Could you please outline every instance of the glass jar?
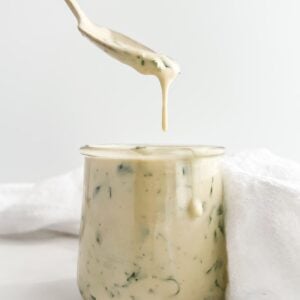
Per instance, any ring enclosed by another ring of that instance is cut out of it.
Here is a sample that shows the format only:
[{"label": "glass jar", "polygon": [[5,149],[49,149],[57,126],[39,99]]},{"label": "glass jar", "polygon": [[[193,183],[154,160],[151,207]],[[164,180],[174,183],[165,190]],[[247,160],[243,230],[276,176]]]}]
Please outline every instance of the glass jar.
[{"label": "glass jar", "polygon": [[224,299],[226,283],[226,256],[223,215],[222,178],[218,163],[225,149],[218,147],[192,146],[87,146],[80,149],[85,158],[84,199],[80,238],[80,246],[78,270],[78,282],[81,294],[85,300],[107,300],[112,298],[134,300],[164,300],[168,299],[189,300],[213,300]]}]

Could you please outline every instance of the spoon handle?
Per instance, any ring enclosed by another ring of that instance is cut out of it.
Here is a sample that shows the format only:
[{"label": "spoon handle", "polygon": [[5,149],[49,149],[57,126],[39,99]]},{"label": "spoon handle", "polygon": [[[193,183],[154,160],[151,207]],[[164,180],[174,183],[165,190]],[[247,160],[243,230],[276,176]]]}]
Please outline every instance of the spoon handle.
[{"label": "spoon handle", "polygon": [[69,7],[76,18],[78,22],[78,25],[85,17],[86,19],[86,16],[83,11],[80,7],[76,0],[66,0],[65,1]]}]

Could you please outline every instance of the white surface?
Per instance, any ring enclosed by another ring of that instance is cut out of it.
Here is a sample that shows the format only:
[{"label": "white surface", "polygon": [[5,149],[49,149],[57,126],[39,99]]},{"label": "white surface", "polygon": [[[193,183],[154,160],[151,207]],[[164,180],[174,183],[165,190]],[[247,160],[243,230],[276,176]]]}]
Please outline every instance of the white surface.
[{"label": "white surface", "polygon": [[63,0],[42,1],[34,0],[8,0],[0,3],[0,133],[1,139],[0,182],[28,182],[65,172],[79,165],[81,159],[77,148],[87,143],[171,142],[177,143],[221,144],[231,149],[264,146],[284,156],[300,160],[300,140],[296,138],[300,122],[299,116],[300,102],[300,41],[299,37],[300,19],[300,0],[248,0],[209,1],[201,0],[177,1],[171,0],[144,2],[136,0],[80,0],[81,4],[89,15],[98,23],[123,32],[141,41],[152,48],[172,56],[181,64],[182,74],[170,91],[170,131],[166,135],[160,131],[160,109],[161,101],[159,83],[153,78],[146,78],[107,57],[77,33],[74,19]]},{"label": "white surface", "polygon": [[[224,182],[226,213],[226,233],[229,263],[229,277],[228,300],[298,300],[300,293],[300,263],[299,259],[300,247],[300,165],[278,157],[265,150],[258,150],[239,153],[226,158],[224,164]],[[77,238],[55,234],[38,232],[34,234],[27,234],[0,238],[0,299],[20,300],[53,299],[79,299],[75,282],[77,247]],[[79,178],[80,170],[68,174],[26,187],[27,198],[24,194],[25,185],[21,185],[19,192],[16,186],[0,186],[0,199],[13,201],[11,206],[8,201],[0,207],[1,233],[25,232],[29,230],[52,228],[61,231],[77,233],[80,218],[78,213],[81,205],[81,182]],[[25,210],[32,212],[25,217],[19,213]],[[48,194],[52,195],[53,204]]]},{"label": "white surface", "polygon": [[55,234],[50,232],[39,232],[20,237],[0,238],[0,264],[1,268],[0,277],[0,299],[15,300],[81,300],[76,283],[76,271],[77,259],[78,239],[74,237]]},{"label": "white surface", "polygon": [[224,184],[226,208],[226,233],[229,264],[229,286],[227,292],[228,299],[233,300],[281,300],[285,299],[292,300],[298,300],[300,295],[300,262],[299,258],[300,244],[300,165],[273,155],[267,151],[258,151],[256,152],[245,152],[226,159],[224,167]]}]

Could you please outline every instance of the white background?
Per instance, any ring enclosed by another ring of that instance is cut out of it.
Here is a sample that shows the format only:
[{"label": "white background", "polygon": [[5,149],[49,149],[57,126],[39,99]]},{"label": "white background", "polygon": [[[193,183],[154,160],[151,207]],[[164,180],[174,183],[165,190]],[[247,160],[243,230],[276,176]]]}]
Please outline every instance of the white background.
[{"label": "white background", "polygon": [[128,34],[154,49],[165,53],[176,59],[182,67],[182,74],[172,87],[170,98],[170,131],[166,134],[160,131],[160,91],[158,81],[154,78],[141,76],[133,70],[116,62],[80,36],[76,28],[74,19],[63,0],[42,1],[38,0],[10,0],[0,3],[0,182],[33,181],[64,172],[79,165],[82,161],[77,148],[88,143],[183,143],[224,145],[231,151],[247,148],[266,147],[278,154],[300,161],[299,125],[300,91],[300,1],[294,0],[233,0],[221,1],[191,0],[187,1],[169,0],[82,0],[81,4],[91,18],[97,23]]}]

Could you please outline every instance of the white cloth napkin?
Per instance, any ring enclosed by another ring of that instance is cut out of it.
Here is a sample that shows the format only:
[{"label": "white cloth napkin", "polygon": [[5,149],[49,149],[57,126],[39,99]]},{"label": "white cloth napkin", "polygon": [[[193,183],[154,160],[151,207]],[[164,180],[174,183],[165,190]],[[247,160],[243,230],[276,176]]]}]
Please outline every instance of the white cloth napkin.
[{"label": "white cloth napkin", "polygon": [[14,234],[18,234],[37,230],[45,228],[72,234],[78,234],[79,230],[80,215],[82,195],[82,184],[83,180],[82,169],[80,168],[69,173],[46,180],[36,184],[0,184],[0,235]]},{"label": "white cloth napkin", "polygon": [[226,208],[226,231],[228,255],[229,283],[227,291],[227,299],[234,300],[258,300],[262,299],[275,300],[300,300],[300,165],[296,163],[277,157],[266,150],[259,151],[245,152],[227,157],[224,163],[224,184]]},{"label": "white cloth napkin", "polygon": [[[257,150],[227,156],[224,161],[224,184],[226,211],[226,229],[228,256],[229,282],[227,293],[227,299],[232,300],[300,300],[300,165],[296,163],[277,157],[266,150]],[[13,185],[0,185],[0,235],[27,232],[47,228],[78,235],[82,194],[82,168],[69,173],[35,184]]]}]

